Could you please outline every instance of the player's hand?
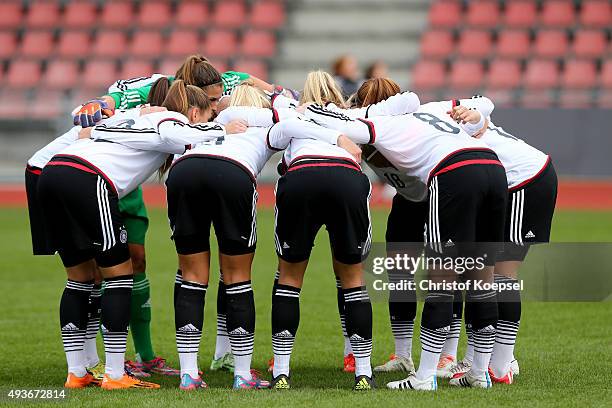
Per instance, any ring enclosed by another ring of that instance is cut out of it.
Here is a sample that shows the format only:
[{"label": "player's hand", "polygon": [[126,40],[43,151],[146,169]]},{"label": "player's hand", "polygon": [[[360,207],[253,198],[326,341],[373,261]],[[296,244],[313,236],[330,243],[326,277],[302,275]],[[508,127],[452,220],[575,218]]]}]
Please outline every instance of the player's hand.
[{"label": "player's hand", "polygon": [[340,135],[337,141],[337,145],[345,150],[351,154],[355,159],[356,163],[361,163],[361,156],[362,152],[360,147],[347,137],[344,135]]},{"label": "player's hand", "polygon": [[459,105],[453,108],[447,112],[451,117],[455,121],[460,124],[471,123],[475,124],[479,122],[481,117],[479,112],[477,110],[473,110],[469,109],[464,106]]},{"label": "player's hand", "polygon": [[246,132],[248,128],[248,124],[243,120],[235,120],[231,121],[225,126],[226,134],[235,134],[242,133]]},{"label": "player's hand", "polygon": [[167,111],[167,108],[159,106],[147,106],[140,109],[140,116],[143,116],[151,113],[162,112]]},{"label": "player's hand", "polygon": [[87,139],[91,138],[92,129],[94,129],[91,127],[86,127],[88,128],[83,128],[79,131],[78,136],[79,139]]},{"label": "player's hand", "polygon": [[297,91],[290,88],[285,88],[279,85],[274,85],[274,89],[273,93],[275,94],[279,94],[292,99],[299,101],[300,97],[300,93]]},{"label": "player's hand", "polygon": [[73,121],[74,125],[81,126],[85,128],[88,127],[93,126],[105,117],[110,117],[114,115],[114,109],[110,108],[106,101],[99,99],[89,101],[77,108],[73,112]]},{"label": "player's hand", "polygon": [[488,128],[489,120],[487,119],[486,118],[484,126],[477,132],[471,136],[478,139],[482,137]]}]

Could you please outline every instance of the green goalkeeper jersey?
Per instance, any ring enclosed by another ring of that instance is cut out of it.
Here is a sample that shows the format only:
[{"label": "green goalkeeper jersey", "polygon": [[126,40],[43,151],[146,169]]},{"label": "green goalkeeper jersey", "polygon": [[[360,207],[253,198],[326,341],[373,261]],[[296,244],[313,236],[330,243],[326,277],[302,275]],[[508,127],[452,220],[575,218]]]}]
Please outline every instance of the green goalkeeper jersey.
[{"label": "green goalkeeper jersey", "polygon": [[[139,77],[126,80],[121,80],[117,81],[109,88],[108,93],[114,100],[116,109],[130,109],[147,102],[148,96],[152,86],[160,77],[167,77],[172,83],[174,76],[158,74],[154,74],[149,77]],[[251,77],[248,73],[228,71],[221,74],[224,95],[229,95],[234,88],[244,81]]]}]

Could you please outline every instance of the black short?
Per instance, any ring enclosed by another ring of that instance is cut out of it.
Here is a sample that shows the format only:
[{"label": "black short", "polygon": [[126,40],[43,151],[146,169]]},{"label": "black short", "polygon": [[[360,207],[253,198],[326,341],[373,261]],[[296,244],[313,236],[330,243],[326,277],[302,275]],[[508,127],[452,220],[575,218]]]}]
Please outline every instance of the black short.
[{"label": "black short", "polygon": [[214,227],[220,252],[227,255],[241,255],[254,252],[256,247],[256,214],[257,194],[255,181],[249,171],[240,164],[227,159],[204,155],[189,155],[176,162],[170,170],[167,181],[168,216],[173,233],[172,237],[178,254],[187,255],[210,250],[209,236],[211,223]]},{"label": "black short", "polygon": [[427,200],[419,202],[416,202],[406,199],[399,193],[394,196],[390,213],[387,222],[386,236],[385,237],[387,242],[401,242],[424,243],[425,226],[427,219],[429,204]]},{"label": "black short", "polygon": [[309,258],[318,231],[323,224],[327,228],[334,259],[345,264],[356,264],[362,262],[369,251],[371,244],[371,226],[369,210],[371,187],[368,179],[357,166],[347,161],[348,168],[341,165],[304,167],[294,170],[290,167],[288,172],[278,180],[276,192],[275,244],[278,256],[285,261],[295,263],[304,261]]},{"label": "black short", "polygon": [[65,267],[72,267],[93,258],[100,267],[113,267],[130,259],[127,243],[127,234],[118,207],[118,197],[114,188],[105,176],[98,173],[89,164],[73,158],[64,156],[55,156],[43,170],[38,181],[38,197],[43,210],[44,222],[47,233],[47,247],[58,252]]},{"label": "black short", "polygon": [[504,168],[493,151],[467,151],[452,156],[435,169],[429,183],[429,213],[426,231],[428,250],[440,254],[455,256],[485,257],[484,261],[485,265],[494,265],[497,256],[501,250],[501,245],[494,244],[503,242],[504,221],[507,201],[507,182]]},{"label": "black short", "polygon": [[56,250],[49,248],[46,229],[43,216],[43,210],[39,200],[37,191],[38,187],[38,182],[42,169],[27,165],[25,173],[25,186],[28,204],[28,209],[30,225],[33,255],[53,255]]},{"label": "black short", "polygon": [[549,242],[553,215],[556,203],[558,180],[553,164],[549,161],[540,174],[536,175],[533,179],[509,191],[504,238],[505,243],[503,253],[498,257],[498,261],[524,261],[530,245]]}]

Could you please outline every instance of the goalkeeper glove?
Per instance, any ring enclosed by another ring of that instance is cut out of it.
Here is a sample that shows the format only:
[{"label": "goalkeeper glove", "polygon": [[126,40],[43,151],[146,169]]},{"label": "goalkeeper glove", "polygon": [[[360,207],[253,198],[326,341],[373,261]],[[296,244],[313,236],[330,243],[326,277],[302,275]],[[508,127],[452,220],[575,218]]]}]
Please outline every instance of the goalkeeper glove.
[{"label": "goalkeeper glove", "polygon": [[114,115],[114,110],[110,108],[106,102],[99,99],[89,101],[77,108],[72,112],[74,125],[80,126],[84,128],[93,126],[105,117],[110,117]]}]

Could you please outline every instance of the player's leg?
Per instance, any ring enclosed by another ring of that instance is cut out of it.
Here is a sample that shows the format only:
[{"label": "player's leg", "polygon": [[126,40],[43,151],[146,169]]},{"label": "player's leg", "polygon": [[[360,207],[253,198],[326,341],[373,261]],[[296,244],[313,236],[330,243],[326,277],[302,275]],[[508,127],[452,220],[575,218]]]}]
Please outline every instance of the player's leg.
[{"label": "player's leg", "polygon": [[231,346],[227,330],[227,310],[226,287],[223,276],[223,270],[220,268],[217,296],[217,324],[216,341],[214,354],[210,369],[213,370],[225,369],[234,372],[234,358],[231,350]]},{"label": "player's leg", "polygon": [[344,350],[343,354],[344,358],[343,365],[343,371],[348,372],[355,372],[355,359],[348,334],[346,328],[346,323],[345,302],[340,280],[335,272],[338,267],[335,262],[337,262],[334,258],[334,271],[337,296],[337,304],[344,341]]},{"label": "player's leg", "polygon": [[105,368],[103,363],[98,356],[97,347],[97,335],[100,330],[101,298],[102,294],[102,275],[96,264],[94,272],[94,285],[89,298],[88,309],[88,319],[84,349],[86,356],[88,370],[98,379],[102,381]]},{"label": "player's leg", "polygon": [[454,291],[453,314],[449,331],[443,347],[441,357],[437,369],[437,376],[440,378],[450,378],[452,368],[456,365],[457,357],[457,351],[461,330],[463,311],[463,292],[458,290]]}]

